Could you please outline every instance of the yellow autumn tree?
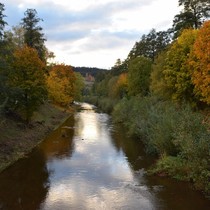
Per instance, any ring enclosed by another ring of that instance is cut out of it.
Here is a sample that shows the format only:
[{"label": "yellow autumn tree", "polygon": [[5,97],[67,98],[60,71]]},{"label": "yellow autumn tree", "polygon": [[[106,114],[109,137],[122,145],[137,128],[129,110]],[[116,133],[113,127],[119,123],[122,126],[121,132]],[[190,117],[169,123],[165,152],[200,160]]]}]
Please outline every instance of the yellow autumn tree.
[{"label": "yellow autumn tree", "polygon": [[163,75],[166,86],[171,95],[171,99],[178,102],[186,101],[188,102],[193,106],[194,106],[196,102],[196,98],[194,96],[193,89],[194,91],[194,86],[192,83],[191,79],[192,69],[189,68],[189,61],[188,63],[189,56],[194,44],[197,34],[197,30],[189,29],[185,29],[181,34],[176,41],[174,41],[172,45],[170,47],[167,52],[166,59],[164,65]]},{"label": "yellow autumn tree", "polygon": [[206,21],[203,25],[203,26],[199,31],[193,47],[193,49],[190,56],[190,65],[193,70],[192,73],[192,81],[195,86],[194,90],[196,95],[200,98],[200,100],[210,105],[210,21]]},{"label": "yellow autumn tree", "polygon": [[69,104],[74,100],[75,90],[75,84],[74,86],[75,80],[75,76],[71,67],[72,66],[69,66],[64,64],[61,64],[53,66],[49,73],[49,75],[46,80],[49,97],[53,102],[59,104],[63,106],[67,106]]},{"label": "yellow autumn tree", "polygon": [[122,73],[119,77],[116,84],[116,88],[115,91],[117,96],[121,98],[123,98],[126,94],[127,96],[128,81],[127,77],[127,73]]}]

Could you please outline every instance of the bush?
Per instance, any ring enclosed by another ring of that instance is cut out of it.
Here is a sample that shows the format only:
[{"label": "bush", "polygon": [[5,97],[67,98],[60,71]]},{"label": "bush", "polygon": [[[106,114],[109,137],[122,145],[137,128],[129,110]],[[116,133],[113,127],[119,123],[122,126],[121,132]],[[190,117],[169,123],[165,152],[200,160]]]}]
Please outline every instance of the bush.
[{"label": "bush", "polygon": [[130,99],[123,99],[114,107],[113,116],[114,121],[118,123],[122,123],[125,127],[130,135],[137,135],[144,143],[148,152],[157,154],[161,157],[156,166],[155,172],[162,172],[179,179],[192,181],[195,184],[196,188],[205,190],[205,192],[210,193],[210,132],[207,124],[203,123],[204,116],[201,113],[192,111],[190,106],[184,105],[179,107],[172,103],[167,101],[162,101],[155,97],[133,97]]}]

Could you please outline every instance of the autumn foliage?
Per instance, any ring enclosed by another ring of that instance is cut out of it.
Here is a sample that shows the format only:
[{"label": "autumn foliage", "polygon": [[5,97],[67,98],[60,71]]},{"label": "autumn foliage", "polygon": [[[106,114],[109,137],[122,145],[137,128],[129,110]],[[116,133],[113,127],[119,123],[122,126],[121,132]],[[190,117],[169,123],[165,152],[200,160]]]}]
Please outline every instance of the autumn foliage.
[{"label": "autumn foliage", "polygon": [[49,76],[48,76],[46,81],[49,95],[49,98],[55,102],[63,106],[66,106],[71,103],[74,99],[75,89],[74,85],[75,81],[76,78],[72,69],[70,66],[62,64],[57,65],[53,66],[49,73]]},{"label": "autumn foliage", "polygon": [[194,93],[199,96],[201,101],[206,102],[209,106],[210,104],[210,21],[207,21],[199,31],[191,53],[190,64],[191,68],[193,69],[192,76],[192,81],[195,86]]},{"label": "autumn foliage", "polygon": [[45,65],[39,58],[38,54],[36,50],[27,46],[17,49],[14,53],[14,59],[12,65],[12,70],[9,77],[9,82],[11,87],[13,87],[14,92],[12,96],[13,102],[14,102],[13,106],[17,109],[24,115],[27,122],[29,121],[33,113],[39,105],[43,100],[45,96],[46,91],[45,90],[45,80],[44,69]]}]

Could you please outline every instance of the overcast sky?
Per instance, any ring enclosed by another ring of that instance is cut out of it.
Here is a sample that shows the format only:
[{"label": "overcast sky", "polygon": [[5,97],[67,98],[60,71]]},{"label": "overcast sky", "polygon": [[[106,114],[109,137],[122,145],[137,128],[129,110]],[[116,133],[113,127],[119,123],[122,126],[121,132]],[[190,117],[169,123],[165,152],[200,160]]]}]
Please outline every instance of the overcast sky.
[{"label": "overcast sky", "polygon": [[23,16],[27,8],[37,9],[38,17],[44,20],[40,25],[43,27],[43,31],[47,40],[46,45],[50,51],[54,52],[56,56],[55,61],[75,66],[83,66],[105,68],[111,68],[119,57],[123,61],[137,40],[138,42],[142,35],[147,33],[154,27],[157,31],[166,30],[171,27],[174,16],[179,13],[178,0],[0,0],[5,5],[5,9],[6,20],[10,27],[18,25]]}]

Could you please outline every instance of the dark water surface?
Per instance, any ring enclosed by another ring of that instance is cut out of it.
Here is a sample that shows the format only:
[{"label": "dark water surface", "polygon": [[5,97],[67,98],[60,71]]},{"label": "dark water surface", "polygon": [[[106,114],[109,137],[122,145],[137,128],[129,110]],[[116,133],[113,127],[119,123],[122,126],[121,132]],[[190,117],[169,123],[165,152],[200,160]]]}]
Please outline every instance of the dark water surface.
[{"label": "dark water surface", "polygon": [[145,170],[154,161],[144,154],[142,144],[138,141],[130,138],[125,135],[126,132],[112,124],[109,115],[95,112],[91,106],[87,104],[83,104],[84,110],[67,120],[63,126],[68,126],[65,138],[61,136],[61,127],[55,131],[26,158],[21,160],[0,174],[0,209],[7,210],[67,210],[71,209],[80,210],[158,210],[210,210],[210,201],[206,199],[199,193],[190,188],[188,184],[165,178],[147,176]]}]

